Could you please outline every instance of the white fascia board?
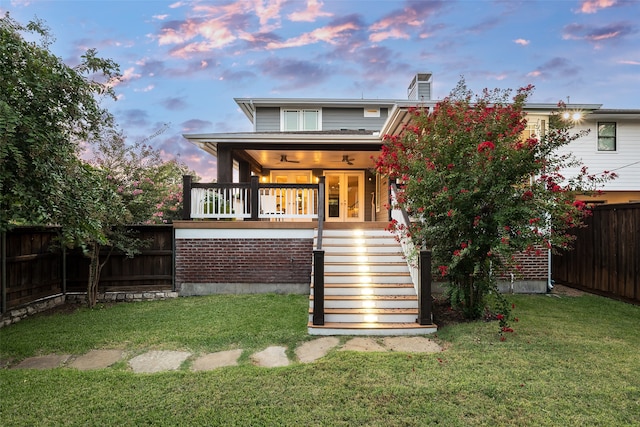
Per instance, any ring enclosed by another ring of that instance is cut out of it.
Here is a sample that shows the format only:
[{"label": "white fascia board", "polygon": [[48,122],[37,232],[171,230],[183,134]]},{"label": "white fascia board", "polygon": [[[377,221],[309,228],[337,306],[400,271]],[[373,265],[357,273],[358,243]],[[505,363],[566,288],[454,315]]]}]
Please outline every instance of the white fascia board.
[{"label": "white fascia board", "polygon": [[314,230],[310,228],[305,229],[289,229],[285,230],[281,229],[175,229],[175,238],[179,240],[182,239],[313,239],[314,235]]},{"label": "white fascia board", "polygon": [[216,144],[221,143],[239,144],[244,143],[294,143],[300,145],[307,143],[314,144],[323,144],[332,145],[341,143],[356,144],[373,144],[381,142],[381,136],[373,134],[369,135],[339,134],[330,134],[284,133],[227,133],[205,134],[188,134],[182,135],[187,139],[197,145],[204,143]]}]

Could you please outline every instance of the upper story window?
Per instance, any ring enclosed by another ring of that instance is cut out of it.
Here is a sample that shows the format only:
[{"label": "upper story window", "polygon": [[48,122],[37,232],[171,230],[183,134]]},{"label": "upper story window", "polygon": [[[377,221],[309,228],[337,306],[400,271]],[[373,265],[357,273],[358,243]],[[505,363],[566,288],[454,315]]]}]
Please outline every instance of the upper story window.
[{"label": "upper story window", "polygon": [[616,122],[598,122],[598,143],[597,147],[598,151],[616,151]]},{"label": "upper story window", "polygon": [[312,131],[321,130],[321,110],[315,109],[283,109],[281,116],[281,127],[282,131]]}]

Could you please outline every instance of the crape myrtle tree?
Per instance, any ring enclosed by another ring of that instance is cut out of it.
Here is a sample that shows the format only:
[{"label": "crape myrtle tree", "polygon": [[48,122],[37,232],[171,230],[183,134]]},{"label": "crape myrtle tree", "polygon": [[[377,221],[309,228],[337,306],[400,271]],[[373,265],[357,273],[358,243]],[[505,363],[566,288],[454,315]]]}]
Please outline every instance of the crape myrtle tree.
[{"label": "crape myrtle tree", "polygon": [[[96,167],[106,172],[108,183],[123,200],[131,215],[131,223],[140,224],[159,224],[168,223],[181,218],[182,204],[182,175],[195,175],[194,171],[190,170],[187,165],[178,159],[166,160],[162,159],[161,152],[150,145],[149,141],[152,137],[129,144],[123,134],[112,127],[106,131],[98,141],[91,145],[91,158],[89,162]],[[159,135],[160,131],[153,136]]]},{"label": "crape myrtle tree", "polygon": [[[570,133],[571,124],[554,114],[547,129],[540,128],[534,133],[525,133],[527,118],[523,108],[534,86],[519,88],[513,97],[510,90],[485,90],[481,95],[473,96],[462,78],[449,97],[438,103],[431,113],[421,108],[414,108],[411,122],[399,135],[385,136],[382,152],[377,159],[376,170],[400,182],[397,206],[405,209],[414,219],[408,229],[398,230],[413,238],[417,246],[431,250],[435,273],[446,280],[452,305],[462,311],[467,318],[477,319],[490,310],[500,321],[501,332],[510,331],[511,307],[497,289],[496,278],[509,269],[519,269],[515,255],[522,252],[545,256],[548,249],[569,247],[573,238],[568,229],[580,226],[589,212],[584,203],[576,200],[576,194],[594,190],[597,184],[615,176],[609,173],[590,175],[584,166],[576,177],[562,176],[562,170],[581,164],[570,155],[559,155],[556,150],[583,135]],[[391,228],[398,229],[400,225],[392,221]]]}]

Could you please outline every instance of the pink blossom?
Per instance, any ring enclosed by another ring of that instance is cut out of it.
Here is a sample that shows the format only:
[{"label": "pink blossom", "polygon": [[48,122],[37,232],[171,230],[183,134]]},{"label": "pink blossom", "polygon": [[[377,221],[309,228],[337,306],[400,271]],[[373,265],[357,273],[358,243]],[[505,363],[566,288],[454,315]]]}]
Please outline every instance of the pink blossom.
[{"label": "pink blossom", "polygon": [[489,141],[484,141],[478,145],[477,151],[479,152],[483,152],[489,150],[493,150],[495,149],[495,145],[493,142]]}]

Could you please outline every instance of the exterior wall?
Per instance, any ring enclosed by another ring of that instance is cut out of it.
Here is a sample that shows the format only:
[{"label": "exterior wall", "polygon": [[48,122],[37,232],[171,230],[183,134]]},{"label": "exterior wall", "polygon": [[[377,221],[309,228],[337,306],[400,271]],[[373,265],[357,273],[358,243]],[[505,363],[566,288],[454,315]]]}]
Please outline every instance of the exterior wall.
[{"label": "exterior wall", "polygon": [[313,230],[275,229],[248,229],[204,229],[177,229],[175,242],[176,286],[181,295],[198,295],[218,293],[259,293],[268,292],[291,293],[309,293],[313,247]]},{"label": "exterior wall", "polygon": [[354,130],[363,129],[377,131],[383,127],[388,115],[388,108],[380,108],[380,117],[373,118],[371,117],[364,117],[364,108],[322,108],[322,130],[338,130],[343,129]]},{"label": "exterior wall", "polygon": [[256,108],[255,131],[258,132],[280,132],[280,107],[260,107]]},{"label": "exterior wall", "polygon": [[[601,190],[610,191],[640,191],[640,164],[634,163],[640,161],[640,124],[638,120],[611,118],[601,118],[597,119],[587,116],[586,120],[575,127],[575,131],[587,129],[591,130],[588,135],[572,142],[560,150],[561,154],[569,152],[582,161],[589,169],[590,173],[600,173],[604,171],[615,171],[619,178],[604,184]],[[598,121],[603,122],[617,122],[617,150],[613,152],[597,151],[597,125]],[[578,168],[565,170],[565,176],[570,177],[578,173]]]},{"label": "exterior wall", "polygon": [[[380,117],[364,117],[364,108],[334,108],[324,107],[322,110],[322,130],[338,130],[343,129],[354,130],[363,129],[376,131],[381,129],[385,122],[388,116],[388,108],[380,108]],[[256,109],[256,132],[280,132],[280,107],[260,107]]]}]

